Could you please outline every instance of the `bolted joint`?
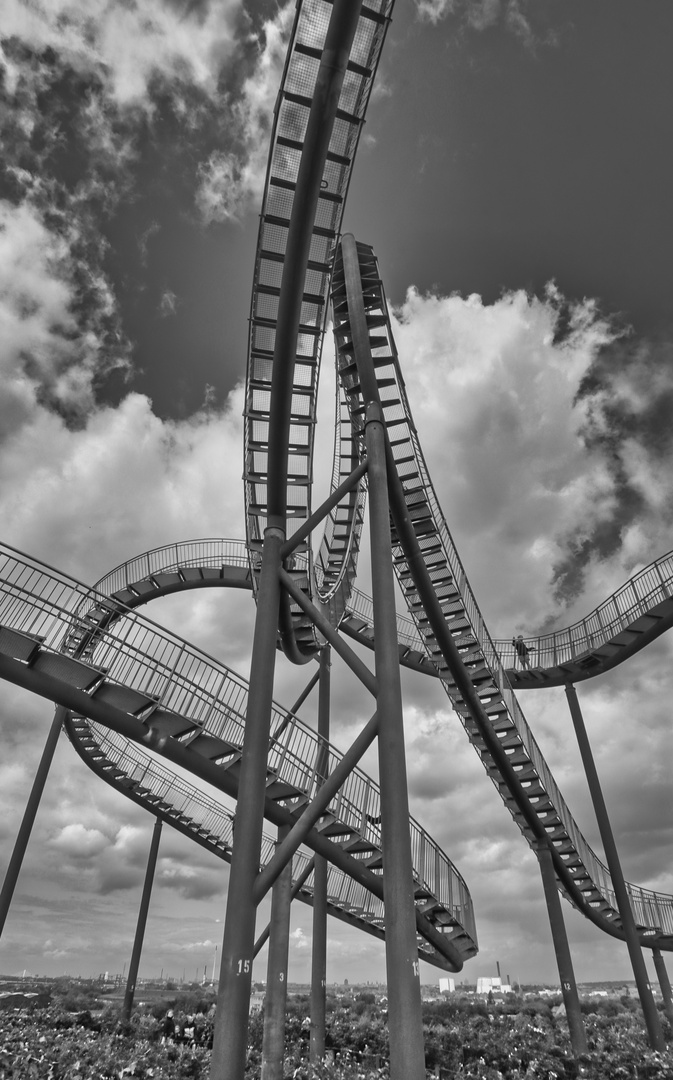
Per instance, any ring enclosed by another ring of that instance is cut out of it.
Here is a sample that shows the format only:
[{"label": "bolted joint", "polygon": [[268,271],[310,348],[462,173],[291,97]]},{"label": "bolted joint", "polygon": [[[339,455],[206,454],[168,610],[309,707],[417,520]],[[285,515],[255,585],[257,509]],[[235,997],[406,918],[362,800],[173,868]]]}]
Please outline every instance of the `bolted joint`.
[{"label": "bolted joint", "polygon": [[[286,530],[284,520],[282,524],[268,524],[264,532],[264,540],[270,539],[274,539],[278,541],[282,544],[286,538]],[[269,522],[271,522],[271,517],[269,517]],[[276,520],[280,521],[283,519],[278,519]]]},{"label": "bolted joint", "polygon": [[377,422],[384,423],[384,419],[381,404],[376,401],[369,401],[365,407],[365,427],[371,422]]}]

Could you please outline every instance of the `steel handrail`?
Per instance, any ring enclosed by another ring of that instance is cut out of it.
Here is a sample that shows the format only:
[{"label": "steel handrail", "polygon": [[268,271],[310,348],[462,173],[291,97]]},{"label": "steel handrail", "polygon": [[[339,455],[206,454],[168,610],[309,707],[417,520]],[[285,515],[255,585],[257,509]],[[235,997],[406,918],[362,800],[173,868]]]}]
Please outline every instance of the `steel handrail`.
[{"label": "steel handrail", "polygon": [[[162,707],[183,716],[208,734],[242,747],[248,688],[247,683],[231,669],[135,611],[124,609],[110,625],[96,631],[88,662],[104,672],[106,682],[134,689]],[[107,597],[61,573],[32,560],[4,544],[0,548],[0,624],[39,637],[43,649],[57,653],[84,611],[110,603]],[[315,732],[294,715],[279,739],[269,750],[269,768],[277,769],[279,778],[313,796],[318,788],[317,764],[321,742]],[[350,773],[337,795],[339,817],[376,848],[380,839],[375,823],[362,819],[361,805],[368,805],[370,817],[376,818],[380,810],[379,786],[357,767]],[[467,908],[469,893],[460,873],[414,819],[410,819],[410,830],[420,851],[421,843],[436,850],[442,872],[421,881],[434,893],[442,873],[447,874],[461,899],[455,906],[462,911]],[[327,773],[332,773],[342,756],[330,745]],[[271,716],[273,728],[287,716],[287,711],[274,704]],[[465,926],[474,939],[474,927]]]},{"label": "steel handrail", "polygon": [[[523,640],[531,653],[530,662],[534,667],[549,668],[559,666],[606,644],[638,618],[647,614],[655,605],[673,596],[673,551],[655,560],[630,578],[589,614],[566,627],[546,634],[527,636]],[[512,642],[504,639],[494,639],[493,644],[503,667],[508,669],[517,667],[518,658]]]}]

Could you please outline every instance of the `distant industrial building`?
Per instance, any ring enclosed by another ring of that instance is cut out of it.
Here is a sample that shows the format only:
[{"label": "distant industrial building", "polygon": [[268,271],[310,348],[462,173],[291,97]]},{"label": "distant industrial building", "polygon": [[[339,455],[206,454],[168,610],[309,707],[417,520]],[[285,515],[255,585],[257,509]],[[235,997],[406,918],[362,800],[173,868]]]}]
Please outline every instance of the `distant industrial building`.
[{"label": "distant industrial building", "polygon": [[494,977],[481,977],[477,979],[477,984],[476,993],[486,995],[490,993],[509,993],[513,991],[509,983],[503,983],[500,976]]},{"label": "distant industrial building", "polygon": [[455,980],[451,978],[439,978],[439,989],[440,993],[455,992]]}]

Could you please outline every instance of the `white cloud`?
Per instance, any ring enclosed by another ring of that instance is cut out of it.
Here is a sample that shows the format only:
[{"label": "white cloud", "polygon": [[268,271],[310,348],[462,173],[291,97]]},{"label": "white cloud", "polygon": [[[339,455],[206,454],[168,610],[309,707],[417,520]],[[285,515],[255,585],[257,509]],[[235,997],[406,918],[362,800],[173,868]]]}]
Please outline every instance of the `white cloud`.
[{"label": "white cloud", "polygon": [[172,540],[227,532],[243,536],[241,466],[242,391],[232,394],[223,413],[200,413],[183,422],[165,422],[154,416],[148,398],[130,393],[117,408],[101,408],[92,413],[83,429],[69,430],[59,417],[36,405],[20,430],[7,440],[0,463],[0,503],[6,516],[6,540],[91,582],[131,555]]},{"label": "white cloud", "polygon": [[235,43],[234,22],[240,8],[239,0],[219,0],[197,5],[168,3],[164,0],[145,0],[141,3],[125,3],[120,0],[50,0],[43,3],[8,0],[3,7],[3,37],[17,36],[37,49],[50,46],[63,53],[74,67],[89,71],[94,68],[106,77],[111,92],[121,104],[147,101],[148,85],[156,73],[168,79],[183,78],[199,86],[212,95],[217,94],[219,74],[223,64],[230,56]]},{"label": "white cloud", "polygon": [[[108,369],[116,363],[103,356],[102,344],[94,325],[82,335],[73,311],[76,295],[71,248],[75,238],[60,236],[46,228],[37,212],[27,204],[15,208],[0,200],[0,369],[3,375],[0,393],[0,439],[16,430],[32,411],[39,393],[45,393],[63,409],[77,413],[87,412],[93,404],[92,381],[101,368]],[[111,310],[114,301],[102,279],[98,284],[98,297],[102,312]],[[121,351],[116,361],[119,367],[126,368],[126,358]]]},{"label": "white cloud", "polygon": [[64,826],[51,843],[65,855],[75,859],[88,859],[92,856],[99,854],[107,848],[110,843],[109,839],[98,830],[88,828],[80,823],[75,823]]},{"label": "white cloud", "polygon": [[306,951],[310,946],[311,940],[300,926],[290,932],[290,941],[294,952],[295,951]]},{"label": "white cloud", "polygon": [[590,463],[579,430],[586,415],[573,404],[578,386],[600,347],[612,339],[609,327],[596,317],[592,304],[577,305],[574,331],[563,344],[553,344],[556,311],[554,291],[541,299],[516,291],[487,306],[478,296],[423,296],[410,288],[394,331],[414,416],[438,496],[491,628],[507,635],[513,623],[524,622],[527,632],[554,610],[549,587],[554,564],[563,554],[560,538],[600,517],[614,496],[614,487],[599,457]]},{"label": "white cloud", "polygon": [[294,5],[288,2],[263,28],[263,43],[253,72],[243,85],[240,98],[230,106],[230,125],[239,145],[237,150],[215,150],[199,167],[200,182],[196,197],[197,208],[204,222],[238,220],[252,201],[261,199],[264,184],[273,109],[281,79],[288,39],[294,13]]}]

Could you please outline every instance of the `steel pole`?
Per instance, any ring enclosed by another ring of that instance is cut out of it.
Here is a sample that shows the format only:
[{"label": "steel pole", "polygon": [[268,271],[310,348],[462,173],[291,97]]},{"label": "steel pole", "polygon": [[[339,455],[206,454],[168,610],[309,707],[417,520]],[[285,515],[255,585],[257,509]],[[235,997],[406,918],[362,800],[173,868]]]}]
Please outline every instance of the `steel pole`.
[{"label": "steel pole", "polygon": [[2,934],[35,819],[57,744],[66,710],[58,706],[55,711],[19,829],[0,894],[0,935]]},{"label": "steel pole", "polygon": [[158,854],[162,828],[162,820],[156,817],[153,830],[144,883],[126,986],[125,995],[121,1012],[122,1020],[128,1022],[131,1015],[147,919]]},{"label": "steel pole", "polygon": [[[291,894],[291,900],[295,899],[301,890],[313,871],[315,861],[311,858],[303,871],[292,885]],[[255,942],[253,955],[256,957],[268,939],[270,932],[270,922],[260,934]]]},{"label": "steel pole", "polygon": [[410,842],[408,794],[401,689],[396,628],[396,615],[385,455],[385,431],[379,405],[368,406],[365,433],[369,472],[369,502],[376,671],[379,688],[377,707],[379,718],[378,751],[382,829],[383,875],[389,1008],[390,1080],[426,1080],[420,986],[420,974],[416,934],[413,873]]},{"label": "steel pole", "polygon": [[265,532],[252,654],[248,703],[239,783],[236,824],[228,892],[210,1074],[211,1080],[242,1080],[245,1068],[255,932],[256,907],[253,901],[253,887],[259,870],[262,835],[280,594],[280,549],[285,536],[281,529],[269,527]]},{"label": "steel pole", "polygon": [[670,982],[663,957],[660,949],[656,947],[652,949],[654,964],[661,990],[664,1004],[664,1010],[669,1021],[673,1026],[673,998]]},{"label": "steel pole", "polygon": [[[273,885],[269,929],[269,944],[266,991],[264,1009],[264,1019],[261,1080],[283,1080],[285,1026],[291,902],[292,898],[292,862],[290,860]],[[278,844],[282,840],[290,827],[281,825],[278,830]]]},{"label": "steel pole", "polygon": [[[310,1037],[309,1060],[315,1065],[325,1057],[326,1006],[327,909],[327,859],[317,854],[314,859],[313,915],[312,924],[312,957],[310,1003]],[[328,765],[328,745],[330,734],[330,685],[331,651],[327,644],[321,651],[318,714],[318,736],[321,742],[317,766],[318,786],[321,786],[326,776]]]},{"label": "steel pole", "polygon": [[576,1062],[580,1054],[587,1054],[588,1048],[572,961],[554,867],[552,853],[546,841],[535,841],[534,850],[538,858],[554,947],[568,1023],[570,1040]]},{"label": "steel pole", "polygon": [[390,1080],[425,1080],[425,1068],[413,876],[409,826],[409,809],[393,571],[391,555],[391,531],[386,459],[386,434],[369,338],[356,241],[350,233],[342,237],[342,252],[352,344],[365,408],[365,439],[369,485],[369,509],[376,676],[378,685],[377,710],[379,717],[378,751],[382,824],[383,881],[385,911],[386,955],[389,1007]]},{"label": "steel pole", "polygon": [[644,1016],[650,1044],[653,1050],[663,1050],[665,1046],[660,1020],[653,997],[644,959],[613,833],[575,687],[572,683],[566,683],[566,693],[602,841],[631,962]]}]

